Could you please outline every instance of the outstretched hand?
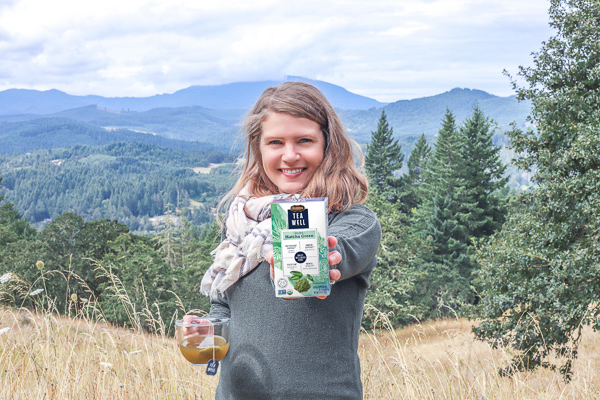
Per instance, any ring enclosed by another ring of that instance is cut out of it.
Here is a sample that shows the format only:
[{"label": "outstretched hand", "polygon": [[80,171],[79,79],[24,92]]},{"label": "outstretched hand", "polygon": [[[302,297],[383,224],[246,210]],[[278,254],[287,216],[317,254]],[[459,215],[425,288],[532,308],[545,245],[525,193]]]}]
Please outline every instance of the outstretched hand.
[{"label": "outstretched hand", "polygon": [[[339,264],[342,260],[341,254],[337,251],[330,251],[328,257],[329,265],[332,266]],[[270,266],[270,273],[271,279],[274,279],[274,257],[272,251],[267,254],[266,259]],[[341,278],[341,272],[337,269],[330,269],[329,273],[330,277],[330,280],[332,284]],[[338,242],[337,238],[333,236],[328,236],[328,246],[330,249],[336,246]],[[297,299],[302,297],[285,297],[285,299]],[[324,299],[328,296],[315,296],[320,299]]]}]

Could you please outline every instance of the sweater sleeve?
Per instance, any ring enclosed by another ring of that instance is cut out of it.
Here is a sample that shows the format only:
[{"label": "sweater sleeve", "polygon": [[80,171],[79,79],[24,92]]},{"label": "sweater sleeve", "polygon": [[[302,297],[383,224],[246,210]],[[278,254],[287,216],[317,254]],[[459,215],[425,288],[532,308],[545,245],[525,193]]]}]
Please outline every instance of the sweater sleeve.
[{"label": "sweater sleeve", "polygon": [[329,224],[328,235],[336,237],[338,241],[337,245],[331,249],[339,251],[343,259],[340,263],[332,267],[340,270],[341,274],[340,280],[347,279],[366,272],[370,272],[376,263],[376,255],[381,239],[381,226],[376,216],[371,210],[364,206],[360,205],[355,205],[352,209],[335,215],[330,219]]},{"label": "sweater sleeve", "polygon": [[[229,304],[225,295],[219,293],[217,298],[211,298],[210,301],[211,307],[209,313],[209,317],[225,317],[230,318],[230,311]],[[226,230],[223,228],[221,231],[221,243],[226,239]]]},{"label": "sweater sleeve", "polygon": [[225,295],[219,294],[217,298],[211,298],[211,306],[209,314],[210,317],[225,317],[230,318],[230,311],[229,304]]}]

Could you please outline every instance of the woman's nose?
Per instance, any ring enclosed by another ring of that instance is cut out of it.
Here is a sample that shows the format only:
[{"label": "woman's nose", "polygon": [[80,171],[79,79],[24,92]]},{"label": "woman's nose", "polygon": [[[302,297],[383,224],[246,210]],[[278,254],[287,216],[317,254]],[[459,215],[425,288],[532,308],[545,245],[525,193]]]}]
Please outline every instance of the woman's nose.
[{"label": "woman's nose", "polygon": [[291,144],[286,146],[285,146],[282,158],[285,161],[294,161],[298,159],[300,155],[299,154],[297,149],[295,145]]}]

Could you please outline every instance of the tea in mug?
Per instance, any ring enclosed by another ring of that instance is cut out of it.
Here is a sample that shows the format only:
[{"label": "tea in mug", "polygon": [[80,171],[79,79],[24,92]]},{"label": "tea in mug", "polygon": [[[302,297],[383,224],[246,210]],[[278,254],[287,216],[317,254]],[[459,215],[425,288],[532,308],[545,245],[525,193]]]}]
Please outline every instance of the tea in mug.
[{"label": "tea in mug", "polygon": [[212,359],[219,361],[225,356],[229,348],[229,344],[226,339],[220,336],[208,335],[210,336],[198,336],[183,340],[179,345],[182,355],[191,363],[197,365],[205,365]]}]

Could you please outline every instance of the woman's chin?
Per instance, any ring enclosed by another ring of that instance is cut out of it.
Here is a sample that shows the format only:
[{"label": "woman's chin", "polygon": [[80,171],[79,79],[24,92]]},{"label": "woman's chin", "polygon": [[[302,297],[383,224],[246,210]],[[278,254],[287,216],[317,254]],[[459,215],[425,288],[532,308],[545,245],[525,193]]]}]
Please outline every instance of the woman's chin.
[{"label": "woman's chin", "polygon": [[306,186],[306,184],[302,183],[286,183],[278,186],[278,189],[283,193],[295,193],[303,190]]}]

